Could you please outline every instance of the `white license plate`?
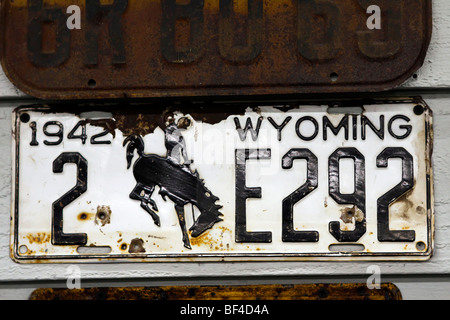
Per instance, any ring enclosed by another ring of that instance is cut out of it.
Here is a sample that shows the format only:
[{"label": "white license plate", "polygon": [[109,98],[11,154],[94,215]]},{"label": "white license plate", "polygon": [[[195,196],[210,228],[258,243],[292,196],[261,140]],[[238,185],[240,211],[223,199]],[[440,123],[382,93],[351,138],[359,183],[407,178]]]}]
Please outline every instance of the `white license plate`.
[{"label": "white license plate", "polygon": [[22,107],[14,111],[13,158],[14,163],[11,231],[11,257],[19,262],[110,261],[336,260],[362,259],[403,260],[426,260],[432,255],[434,219],[431,163],[432,141],[432,113],[423,101],[408,100],[361,103],[360,112],[322,105],[278,106],[226,106],[163,108],[155,105],[109,107],[112,115],[80,113],[83,107],[73,108],[71,112],[44,106]]}]

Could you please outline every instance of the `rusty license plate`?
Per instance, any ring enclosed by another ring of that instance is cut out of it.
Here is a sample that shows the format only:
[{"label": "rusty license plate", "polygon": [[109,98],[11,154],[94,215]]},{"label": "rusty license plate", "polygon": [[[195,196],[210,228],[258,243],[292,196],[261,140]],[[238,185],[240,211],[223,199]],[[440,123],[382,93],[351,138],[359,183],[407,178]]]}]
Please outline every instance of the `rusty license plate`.
[{"label": "rusty license plate", "polygon": [[408,79],[423,63],[431,36],[431,0],[282,0],[278,1],[260,0],[237,1],[227,0],[156,1],[122,0],[107,1],[57,0],[6,0],[1,2],[1,62],[6,75],[21,90],[33,96],[48,99],[83,99],[100,98],[278,94],[375,91],[391,89]]},{"label": "rusty license plate", "polygon": [[432,114],[421,99],[358,104],[359,108],[344,111],[327,105],[255,106],[244,105],[223,107],[221,112],[202,112],[199,106],[160,107],[152,106],[122,106],[109,112],[81,112],[82,106],[71,110],[52,106],[23,107],[14,111],[14,168],[11,255],[18,262],[57,261],[178,261],[263,260],[338,260],[361,259],[412,260],[429,259],[432,253],[434,220],[431,163],[432,137]]},{"label": "rusty license plate", "polygon": [[[29,300],[153,300],[162,301],[198,300],[202,301],[209,300],[260,300],[264,301],[273,300],[402,300],[401,290],[394,283],[381,283],[378,288],[368,288],[367,283],[321,283],[316,284],[274,285],[231,285],[211,286],[205,285],[150,287],[103,287],[78,289],[44,288],[34,290],[30,296]],[[228,310],[225,314],[233,314],[232,310]],[[246,313],[238,310],[234,314]],[[256,313],[264,314],[263,309]]]}]

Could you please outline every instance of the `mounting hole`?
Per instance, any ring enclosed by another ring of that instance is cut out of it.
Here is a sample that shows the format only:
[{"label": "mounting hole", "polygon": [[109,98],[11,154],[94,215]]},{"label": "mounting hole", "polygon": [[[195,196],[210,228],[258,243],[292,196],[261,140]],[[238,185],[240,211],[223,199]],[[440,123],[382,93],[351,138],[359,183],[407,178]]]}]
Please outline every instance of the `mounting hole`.
[{"label": "mounting hole", "polygon": [[96,246],[90,245],[92,246],[80,246],[77,248],[77,252],[80,254],[107,254],[111,252],[111,247],[109,246]]},{"label": "mounting hole", "polygon": [[24,254],[28,252],[28,247],[25,245],[21,245],[19,248],[19,252],[20,254]]},{"label": "mounting hole", "polygon": [[88,86],[91,88],[95,88],[97,85],[97,84],[96,80],[92,79],[91,78],[88,82]]},{"label": "mounting hole", "polygon": [[29,122],[30,118],[30,115],[27,113],[22,113],[20,116],[20,120],[22,123],[26,123]]},{"label": "mounting hole", "polygon": [[337,73],[334,72],[330,74],[330,79],[332,82],[336,82],[337,81],[339,77]]},{"label": "mounting hole", "polygon": [[328,248],[330,250],[328,251],[337,252],[357,252],[365,250],[365,246],[362,244],[330,244]]},{"label": "mounting hole", "polygon": [[426,248],[426,244],[422,241],[418,241],[416,244],[416,249],[420,251],[424,251]]},{"label": "mounting hole", "polygon": [[88,120],[94,120],[109,119],[113,119],[113,115],[111,112],[101,111],[87,111],[85,112],[81,112],[80,114],[80,118]]},{"label": "mounting hole", "polygon": [[417,105],[415,106],[414,106],[413,110],[416,115],[420,115],[423,114],[424,110],[424,107],[421,105]]}]

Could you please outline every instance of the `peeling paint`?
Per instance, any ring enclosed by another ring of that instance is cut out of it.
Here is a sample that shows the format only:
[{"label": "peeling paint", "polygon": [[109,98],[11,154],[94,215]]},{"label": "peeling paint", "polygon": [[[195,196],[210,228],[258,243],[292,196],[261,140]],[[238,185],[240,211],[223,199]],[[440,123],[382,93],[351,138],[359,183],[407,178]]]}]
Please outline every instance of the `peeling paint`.
[{"label": "peeling paint", "polygon": [[[146,251],[144,247],[144,242],[143,240],[139,238],[134,238],[136,239],[131,240],[128,252],[131,253],[145,253]],[[122,250],[122,247],[121,248]]]},{"label": "peeling paint", "polygon": [[109,206],[102,205],[97,207],[97,211],[95,217],[95,223],[97,224],[101,224],[102,227],[106,225],[107,224],[111,223],[111,216],[112,212]]}]

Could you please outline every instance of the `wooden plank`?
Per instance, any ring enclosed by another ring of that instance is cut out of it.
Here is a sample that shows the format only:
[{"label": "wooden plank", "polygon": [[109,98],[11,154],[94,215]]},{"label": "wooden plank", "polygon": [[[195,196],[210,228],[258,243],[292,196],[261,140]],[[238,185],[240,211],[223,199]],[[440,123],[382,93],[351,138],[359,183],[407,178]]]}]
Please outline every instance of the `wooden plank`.
[{"label": "wooden plank", "polygon": [[[423,66],[417,73],[417,76],[411,78],[403,84],[400,88],[446,88],[450,87],[450,73],[447,71],[450,70],[450,2],[446,0],[433,0],[433,34],[429,50]],[[25,97],[26,95],[15,87],[11,83],[7,78],[2,70],[0,70],[0,97],[10,98]]]},{"label": "wooden plank", "polygon": [[[435,196],[435,214],[436,218],[435,255],[428,262],[350,262],[344,263],[322,262],[265,262],[251,263],[251,267],[246,263],[160,263],[148,264],[134,263],[112,264],[77,264],[82,279],[164,279],[218,277],[285,277],[308,276],[337,276],[341,275],[354,276],[358,275],[367,276],[371,274],[370,266],[377,265],[380,269],[382,275],[395,275],[446,274],[450,272],[450,239],[447,235],[450,227],[450,217],[447,213],[450,209],[450,195],[448,191],[450,178],[450,136],[447,131],[450,126],[450,94],[423,95],[423,97],[434,113],[434,152],[433,157]],[[72,274],[68,264],[17,264],[10,259],[9,253],[11,185],[11,113],[17,102],[2,102],[0,106],[0,281],[65,280]]]}]

